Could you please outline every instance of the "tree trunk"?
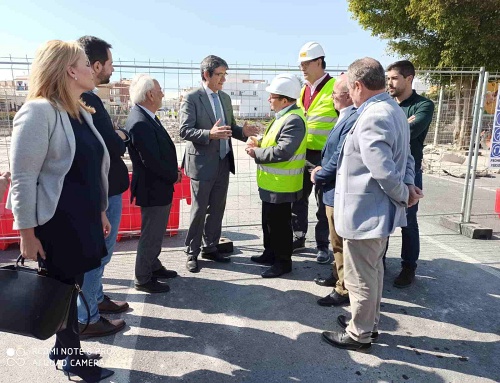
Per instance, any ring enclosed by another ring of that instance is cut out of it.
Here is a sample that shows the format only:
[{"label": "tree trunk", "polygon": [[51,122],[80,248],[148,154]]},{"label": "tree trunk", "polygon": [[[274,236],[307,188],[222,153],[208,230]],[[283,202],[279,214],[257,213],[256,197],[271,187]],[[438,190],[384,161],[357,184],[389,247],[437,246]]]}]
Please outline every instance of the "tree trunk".
[{"label": "tree trunk", "polygon": [[454,146],[459,150],[468,149],[471,132],[472,128],[475,92],[476,92],[477,79],[469,78],[460,78],[456,80],[456,101],[454,138],[455,138]]}]

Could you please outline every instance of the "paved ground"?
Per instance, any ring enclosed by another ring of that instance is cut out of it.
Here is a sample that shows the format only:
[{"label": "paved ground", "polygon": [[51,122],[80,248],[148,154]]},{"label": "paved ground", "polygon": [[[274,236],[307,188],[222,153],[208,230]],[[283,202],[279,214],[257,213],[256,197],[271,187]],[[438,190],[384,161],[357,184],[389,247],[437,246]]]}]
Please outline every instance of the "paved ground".
[{"label": "paved ground", "polygon": [[[314,285],[312,278],[329,273],[329,266],[316,264],[313,249],[294,256],[294,272],[284,279],[264,280],[258,276],[263,267],[251,263],[249,257],[261,251],[261,229],[256,225],[230,227],[224,234],[235,242],[237,249],[226,266],[203,261],[201,273],[191,274],[185,270],[182,243],[185,232],[164,240],[161,261],[169,268],[177,270],[181,276],[171,281],[171,292],[161,295],[147,295],[131,288],[137,239],[122,240],[105,274],[105,289],[113,298],[130,302],[131,310],[119,316],[127,321],[126,331],[115,336],[82,342],[87,351],[100,351],[104,356],[102,364],[117,371],[109,382],[127,383],[166,382],[336,382],[500,382],[500,242],[498,237],[490,241],[472,240],[454,233],[437,224],[438,214],[453,211],[461,197],[461,185],[453,180],[425,176],[424,181],[426,197],[421,207],[421,225],[422,248],[416,283],[406,290],[392,288],[392,281],[399,271],[399,232],[391,238],[383,301],[380,340],[370,355],[338,350],[322,342],[320,336],[322,329],[337,329],[336,316],[350,308],[326,308],[316,305],[316,299],[329,293],[329,289]],[[49,364],[46,355],[53,343],[53,339],[43,342],[4,333],[0,335],[0,382],[63,382],[67,379]],[[1,265],[10,262],[19,250],[14,247],[0,254]],[[238,222],[245,223],[249,212],[235,204],[230,215],[239,214]],[[494,194],[494,187],[477,184],[485,194],[484,201],[489,201]],[[488,217],[494,224],[497,217]],[[255,199],[252,193],[247,202]],[[259,211],[254,205],[251,212]],[[490,202],[483,208],[488,211]]]}]

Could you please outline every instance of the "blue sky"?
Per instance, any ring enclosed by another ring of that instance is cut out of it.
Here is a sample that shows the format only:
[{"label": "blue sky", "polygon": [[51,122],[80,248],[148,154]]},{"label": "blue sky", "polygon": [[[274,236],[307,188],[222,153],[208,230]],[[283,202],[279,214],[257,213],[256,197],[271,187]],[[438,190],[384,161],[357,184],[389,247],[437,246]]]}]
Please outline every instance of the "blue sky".
[{"label": "blue sky", "polygon": [[195,0],[89,1],[85,2],[44,0],[31,1],[19,0],[0,0],[0,57],[11,56],[32,57],[40,44],[49,39],[73,40],[85,34],[91,34],[102,38],[112,44],[114,59],[147,61],[190,62],[199,63],[207,54],[216,54],[230,63],[275,64],[296,64],[299,49],[305,42],[313,40],[322,44],[325,50],[327,64],[333,66],[346,66],[357,58],[369,56],[379,59],[384,66],[398,58],[385,55],[386,44],[362,29],[347,10],[347,2],[342,0],[288,1],[267,0],[229,1],[224,0],[211,2]]}]

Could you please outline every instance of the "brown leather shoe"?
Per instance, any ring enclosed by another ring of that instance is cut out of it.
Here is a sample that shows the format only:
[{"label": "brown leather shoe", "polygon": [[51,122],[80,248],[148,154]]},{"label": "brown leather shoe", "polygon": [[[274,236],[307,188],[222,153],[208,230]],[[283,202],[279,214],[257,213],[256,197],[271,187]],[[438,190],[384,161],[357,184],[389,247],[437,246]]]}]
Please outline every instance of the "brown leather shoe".
[{"label": "brown leather shoe", "polygon": [[87,328],[85,329],[86,324],[79,323],[80,339],[82,340],[87,339],[93,337],[101,337],[111,335],[117,333],[125,327],[125,321],[122,319],[113,320],[109,320],[101,316],[97,322],[92,324],[89,324]]},{"label": "brown leather shoe", "polygon": [[98,309],[100,313],[107,314],[114,314],[123,312],[127,310],[128,310],[129,306],[127,302],[121,301],[112,301],[109,296],[105,295],[104,296],[104,301],[98,304]]}]

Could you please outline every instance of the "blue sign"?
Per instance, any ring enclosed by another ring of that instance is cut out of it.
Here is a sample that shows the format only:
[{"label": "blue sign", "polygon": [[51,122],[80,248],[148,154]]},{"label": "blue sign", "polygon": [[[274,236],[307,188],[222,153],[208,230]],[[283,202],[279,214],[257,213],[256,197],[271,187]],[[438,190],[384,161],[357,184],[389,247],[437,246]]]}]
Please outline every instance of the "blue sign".
[{"label": "blue sign", "polygon": [[500,168],[500,92],[497,90],[497,97],[496,104],[494,121],[493,126],[490,156],[490,168]]}]

